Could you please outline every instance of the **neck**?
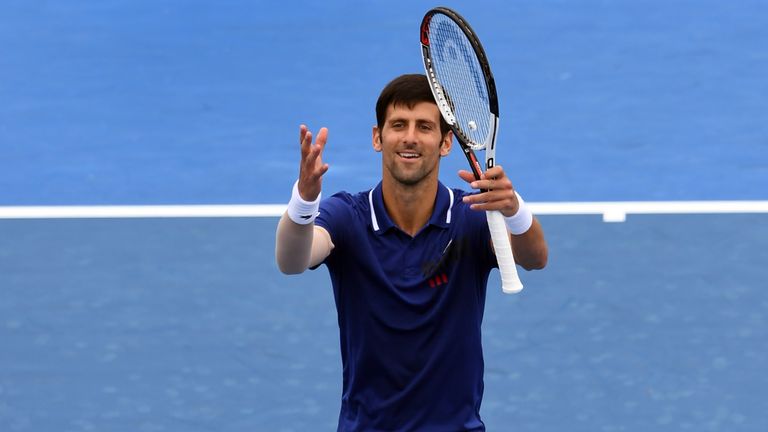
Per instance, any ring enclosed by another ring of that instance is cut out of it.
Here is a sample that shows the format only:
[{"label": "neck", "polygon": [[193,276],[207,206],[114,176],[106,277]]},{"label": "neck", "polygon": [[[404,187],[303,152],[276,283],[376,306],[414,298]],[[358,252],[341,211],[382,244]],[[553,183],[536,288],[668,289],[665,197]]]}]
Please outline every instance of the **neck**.
[{"label": "neck", "polygon": [[431,181],[422,181],[415,185],[404,185],[390,178],[382,180],[382,191],[385,207],[391,219],[401,230],[413,237],[429,220],[433,211],[438,184],[437,180]]}]

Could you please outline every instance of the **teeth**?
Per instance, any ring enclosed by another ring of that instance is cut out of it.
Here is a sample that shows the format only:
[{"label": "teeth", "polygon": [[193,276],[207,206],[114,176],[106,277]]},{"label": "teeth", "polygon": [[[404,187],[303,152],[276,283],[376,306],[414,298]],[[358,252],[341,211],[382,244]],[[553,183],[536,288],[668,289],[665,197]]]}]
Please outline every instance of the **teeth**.
[{"label": "teeth", "polygon": [[398,153],[401,157],[408,158],[417,158],[418,156],[418,154],[414,153]]}]

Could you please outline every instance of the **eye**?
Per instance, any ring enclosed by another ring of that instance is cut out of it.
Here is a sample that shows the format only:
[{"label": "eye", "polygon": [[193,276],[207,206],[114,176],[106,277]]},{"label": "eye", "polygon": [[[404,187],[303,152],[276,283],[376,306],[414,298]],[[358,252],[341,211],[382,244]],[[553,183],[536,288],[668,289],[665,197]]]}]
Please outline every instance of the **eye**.
[{"label": "eye", "polygon": [[426,123],[424,123],[420,125],[420,128],[425,131],[432,131],[434,128],[434,126],[430,124]]}]

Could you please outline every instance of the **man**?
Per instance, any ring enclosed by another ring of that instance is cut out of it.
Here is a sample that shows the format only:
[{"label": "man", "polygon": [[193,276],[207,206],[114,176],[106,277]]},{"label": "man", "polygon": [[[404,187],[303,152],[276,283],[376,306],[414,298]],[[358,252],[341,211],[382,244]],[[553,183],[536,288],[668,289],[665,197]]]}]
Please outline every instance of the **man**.
[{"label": "man", "polygon": [[479,412],[483,390],[483,362],[480,331],[489,272],[496,264],[484,210],[499,210],[505,215],[516,262],[526,269],[544,268],[547,258],[547,248],[540,225],[518,196],[500,165],[486,171],[484,178],[476,182],[469,170],[458,173],[473,188],[491,191],[472,195],[458,189],[449,189],[438,180],[440,158],[450,152],[453,136],[438,110],[424,75],[404,75],[388,83],[376,104],[377,124],[373,129],[373,147],[382,157],[382,180],[374,189],[353,195],[342,191],[320,202],[322,176],[329,169],[321,157],[329,132],[323,127],[312,144],[312,134],[303,124],[300,128],[301,159],[300,172],[289,207],[277,226],[276,259],[281,271],[292,275],[325,263],[330,272],[338,315],[343,369],[343,392],[338,431],[439,431],[485,431]]}]

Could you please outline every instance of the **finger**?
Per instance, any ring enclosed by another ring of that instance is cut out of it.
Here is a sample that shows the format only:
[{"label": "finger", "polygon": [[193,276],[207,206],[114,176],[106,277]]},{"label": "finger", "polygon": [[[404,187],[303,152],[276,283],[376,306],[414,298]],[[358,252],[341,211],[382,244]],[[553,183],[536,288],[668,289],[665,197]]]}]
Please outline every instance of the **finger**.
[{"label": "finger", "polygon": [[465,195],[462,199],[463,203],[469,204],[472,210],[491,210],[495,209],[493,203],[488,202],[489,198],[488,192],[482,192],[475,194],[469,195]]},{"label": "finger", "polygon": [[312,170],[316,169],[317,165],[322,163],[322,146],[318,145],[316,138],[315,143],[311,143],[307,146],[308,150],[303,162]]},{"label": "finger", "polygon": [[514,186],[510,179],[504,171],[500,164],[486,171],[487,178],[493,180],[492,186],[489,187],[489,189],[510,189],[514,190]]},{"label": "finger", "polygon": [[480,192],[466,195],[462,198],[465,203],[477,204],[475,203],[485,203],[489,201],[493,200],[493,195],[490,194],[493,192],[486,191]]},{"label": "finger", "polygon": [[302,156],[306,156],[310,151],[311,149],[312,135],[311,131],[307,130],[306,130],[302,137],[301,146]]},{"label": "finger", "polygon": [[322,178],[329,169],[329,164],[324,164],[310,173],[307,174],[304,179],[306,186],[312,190],[320,190],[321,186]]},{"label": "finger", "polygon": [[459,177],[463,180],[468,183],[475,181],[475,177],[473,173],[469,171],[465,170],[459,170],[458,173]]},{"label": "finger", "polygon": [[495,183],[496,182],[492,179],[485,179],[481,180],[473,180],[470,184],[471,187],[475,189],[487,190],[491,190],[494,189]]},{"label": "finger", "polygon": [[479,203],[474,203],[470,204],[470,209],[474,210],[491,211],[498,211],[505,212],[510,214],[514,214],[516,212],[512,208],[505,205],[500,202],[483,202]]},{"label": "finger", "polygon": [[308,138],[306,147],[307,151],[305,159],[308,164],[314,164],[317,159],[320,158],[327,140],[328,131],[327,128],[321,128],[315,140],[314,144],[311,143],[311,132],[307,132]]},{"label": "finger", "polygon": [[307,131],[308,130],[306,125],[305,124],[301,124],[300,127],[300,134],[299,139],[300,145],[303,144],[304,138]]},{"label": "finger", "polygon": [[323,164],[317,171],[317,176],[318,178],[323,176],[329,169],[329,165],[327,164]]},{"label": "finger", "polygon": [[470,205],[470,209],[472,210],[479,211],[490,211],[497,210],[487,203],[476,203]]},{"label": "finger", "polygon": [[490,190],[464,196],[462,201],[469,203],[499,203],[500,206],[505,208],[507,207],[514,206],[516,201],[514,194],[507,190]]},{"label": "finger", "polygon": [[311,139],[312,136],[306,125],[302,124],[300,127],[300,135],[299,140],[302,157],[305,157],[309,151],[310,147]]},{"label": "finger", "polygon": [[474,181],[470,183],[471,187],[479,189],[488,190],[507,190],[512,189],[512,185],[510,181],[505,177],[500,179],[494,178],[489,178],[481,180]]},{"label": "finger", "polygon": [[483,192],[479,192],[467,195],[462,198],[463,202],[470,204],[485,204],[493,200],[493,196],[489,192],[485,191]]},{"label": "finger", "polygon": [[319,144],[320,138],[320,134],[318,134],[318,138],[315,143],[315,144],[310,147],[309,152],[305,159],[305,163],[311,167],[315,167],[318,162],[322,163],[322,159],[323,145]]},{"label": "finger", "polygon": [[327,128],[321,128],[315,140],[315,144],[311,146],[309,155],[308,162],[312,163],[319,158],[320,158],[325,146],[327,140],[328,132]]},{"label": "finger", "polygon": [[505,176],[504,171],[501,165],[497,165],[493,167],[488,169],[485,174],[487,178],[502,178]]},{"label": "finger", "polygon": [[328,133],[328,129],[324,127],[319,130],[316,140],[315,145],[318,146],[321,152],[324,148],[327,141]]}]

